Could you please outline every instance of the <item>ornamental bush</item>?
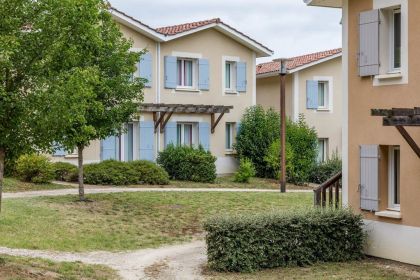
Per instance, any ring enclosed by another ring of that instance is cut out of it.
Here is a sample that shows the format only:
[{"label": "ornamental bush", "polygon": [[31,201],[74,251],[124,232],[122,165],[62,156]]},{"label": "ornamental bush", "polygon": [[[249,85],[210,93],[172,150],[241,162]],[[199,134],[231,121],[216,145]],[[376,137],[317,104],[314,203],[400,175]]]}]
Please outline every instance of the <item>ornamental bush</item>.
[{"label": "ornamental bush", "polygon": [[353,213],[349,210],[332,210],[310,209],[286,212],[276,212],[250,215],[214,217],[205,222],[208,261],[210,268],[218,271],[241,272],[250,272],[262,269],[290,266],[302,266],[309,265],[319,262],[338,262],[356,260],[363,258],[363,248],[365,237],[362,227],[362,217]]},{"label": "ornamental bush", "polygon": [[78,168],[74,165],[70,163],[66,162],[57,162],[53,163],[53,168],[55,176],[55,180],[69,182],[74,182],[78,181]]},{"label": "ornamental bush", "polygon": [[332,157],[328,160],[324,162],[318,164],[313,168],[309,181],[313,183],[320,184],[324,183],[325,182],[333,176],[340,172],[342,169],[342,162],[340,158],[337,153],[334,153]]},{"label": "ornamental bush", "polygon": [[107,160],[99,163],[90,164],[84,165],[84,179],[85,183],[90,184],[99,185],[97,184],[108,185],[153,184],[161,184],[159,185],[169,184],[168,175],[162,168],[151,162],[141,161],[124,162],[112,160]]},{"label": "ornamental bush", "polygon": [[16,161],[15,170],[17,176],[22,180],[26,182],[30,182],[38,184],[44,183],[48,183],[52,181],[54,177],[54,170],[52,165],[48,158],[43,155],[31,154],[29,155],[23,155]]},{"label": "ornamental bush", "polygon": [[215,166],[216,157],[212,155],[209,151],[204,150],[201,144],[198,148],[186,146],[176,146],[171,144],[166,147],[164,151],[160,152],[157,161],[168,173],[171,179],[198,182],[214,182],[216,178],[216,164]]},{"label": "ornamental bush", "polygon": [[[269,171],[269,177],[272,178],[279,179],[280,177],[281,158],[280,157],[281,143],[279,138],[271,144],[264,158],[266,164]],[[286,143],[286,175],[293,174],[293,167],[294,154],[290,143]]]},{"label": "ornamental bush", "polygon": [[255,170],[253,163],[249,159],[245,158],[240,160],[240,163],[238,171],[235,174],[234,181],[240,183],[249,183],[250,178],[254,177],[256,173]]}]

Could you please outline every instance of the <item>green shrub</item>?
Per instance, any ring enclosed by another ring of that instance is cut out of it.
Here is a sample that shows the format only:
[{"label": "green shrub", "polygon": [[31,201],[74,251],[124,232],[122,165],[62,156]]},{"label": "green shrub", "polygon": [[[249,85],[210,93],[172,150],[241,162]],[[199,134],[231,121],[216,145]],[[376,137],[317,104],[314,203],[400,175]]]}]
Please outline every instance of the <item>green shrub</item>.
[{"label": "green shrub", "polygon": [[[278,139],[272,143],[267,151],[267,153],[264,158],[266,164],[269,171],[269,177],[271,178],[280,179],[280,172],[281,160],[280,156],[281,146],[280,140]],[[290,143],[286,143],[286,175],[293,173],[293,162],[294,156],[292,148]]]},{"label": "green shrub", "polygon": [[235,174],[234,182],[245,183],[249,183],[250,178],[254,177],[256,174],[256,172],[253,164],[252,161],[246,158],[240,160],[240,165],[238,170]]},{"label": "green shrub", "polygon": [[216,178],[216,168],[215,164],[216,158],[209,151],[205,151],[201,146],[197,148],[186,146],[177,146],[169,144],[164,151],[160,152],[157,161],[168,173],[171,179],[180,180],[200,182],[214,182]]},{"label": "green shrub", "polygon": [[137,175],[139,181],[137,183],[143,184],[156,185],[165,185],[169,184],[169,176],[167,172],[161,167],[152,162],[143,160],[135,161],[127,163],[134,171]]},{"label": "green shrub", "polygon": [[84,181],[88,184],[99,185],[97,184],[106,185],[119,185],[142,184],[169,184],[168,176],[164,170],[152,162],[140,161],[124,162],[112,160],[107,160],[99,163],[90,164],[84,165]]},{"label": "green shrub", "polygon": [[208,263],[211,268],[219,271],[248,272],[263,269],[298,265],[299,266],[309,265],[318,262],[338,262],[356,260],[363,258],[364,233],[362,229],[362,216],[353,214],[350,210],[326,210],[315,209],[311,210],[303,210],[284,213],[277,212],[244,216],[233,216],[215,217],[205,222]]},{"label": "green shrub", "polygon": [[49,183],[54,177],[54,170],[52,165],[47,157],[43,155],[32,154],[30,155],[24,155],[19,158],[16,163],[15,170],[16,168],[16,175],[22,180],[26,182],[30,182],[38,184],[45,183]]},{"label": "green shrub", "polygon": [[251,160],[254,165],[258,177],[269,177],[271,172],[267,167],[264,157],[266,154],[267,150],[274,141],[279,138],[280,132],[280,115],[272,109],[265,111],[263,107],[258,105],[247,109],[241,120],[241,125],[237,137],[235,148],[238,154],[239,158],[247,158]]},{"label": "green shrub", "polygon": [[320,184],[324,183],[325,182],[330,178],[341,171],[342,169],[342,162],[338,155],[335,153],[330,159],[322,163],[317,164],[313,169],[311,173],[310,179],[309,181],[313,183]]},{"label": "green shrub", "polygon": [[57,162],[53,163],[53,168],[55,175],[55,180],[69,182],[74,182],[78,181],[78,168],[74,165],[70,163],[64,162]]}]

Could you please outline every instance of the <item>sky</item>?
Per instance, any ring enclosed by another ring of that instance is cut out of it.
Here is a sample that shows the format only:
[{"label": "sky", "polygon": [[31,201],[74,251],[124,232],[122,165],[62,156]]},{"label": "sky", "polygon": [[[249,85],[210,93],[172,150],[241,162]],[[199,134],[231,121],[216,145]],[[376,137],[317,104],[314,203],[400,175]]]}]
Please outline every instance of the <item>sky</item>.
[{"label": "sky", "polygon": [[114,7],[136,18],[144,23],[153,27],[159,27],[215,18],[219,18],[226,23],[261,43],[274,51],[273,57],[261,59],[257,62],[269,61],[274,58],[295,56],[341,47],[341,10],[306,6],[302,0],[174,0],[109,0]]}]

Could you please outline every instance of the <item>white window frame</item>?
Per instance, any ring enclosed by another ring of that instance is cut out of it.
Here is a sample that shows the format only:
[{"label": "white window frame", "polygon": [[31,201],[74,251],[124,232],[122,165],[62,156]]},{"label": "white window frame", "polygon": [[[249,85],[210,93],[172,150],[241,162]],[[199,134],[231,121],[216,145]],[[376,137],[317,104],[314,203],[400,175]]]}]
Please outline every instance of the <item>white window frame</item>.
[{"label": "white window frame", "polygon": [[[231,97],[240,96],[239,92],[237,91],[236,84],[236,64],[240,61],[240,57],[234,56],[222,56],[222,67],[221,71],[222,77],[221,75],[222,81],[221,85],[222,95],[225,96],[229,96]],[[235,79],[231,79],[231,83],[233,83],[233,89],[228,89],[226,85],[226,63],[233,63],[234,67],[234,71],[233,78]]]},{"label": "white window frame", "polygon": [[[394,172],[395,168],[395,156],[394,151],[399,149],[400,153],[400,165],[401,165],[401,151],[399,146],[391,146],[389,147],[388,158],[388,208],[389,210],[400,211],[400,204],[396,204],[394,203],[395,197],[395,187],[396,187],[394,183],[395,181],[395,176]],[[400,200],[401,198],[401,180],[400,183]],[[400,180],[401,178],[401,166],[400,166],[400,170],[398,171],[400,174]]]},{"label": "white window frame", "polygon": [[322,143],[323,149],[323,153],[321,161],[319,155],[320,155],[319,151],[318,150],[317,161],[320,163],[324,162],[328,160],[328,151],[329,139],[327,138],[318,138],[318,146],[319,148],[321,141]]},{"label": "white window frame", "polygon": [[317,111],[321,112],[325,112],[327,111],[331,113],[333,112],[333,105],[334,97],[333,99],[334,93],[334,84],[333,82],[334,80],[332,76],[314,76],[313,79],[314,81],[318,81],[318,85],[320,83],[325,83],[327,88],[327,94],[325,97],[326,101],[326,106],[322,107],[318,106]]},{"label": "white window frame", "polygon": [[193,147],[197,147],[198,145],[198,125],[197,123],[189,122],[177,122],[177,132],[178,130],[178,126],[181,126],[181,130],[180,134],[181,138],[179,143],[178,140],[178,134],[177,137],[177,145],[183,146],[184,144],[185,146],[185,134],[184,136],[185,129],[185,125],[191,125],[192,131],[192,139],[191,146]]},{"label": "white window frame", "polygon": [[[198,88],[198,59],[195,58],[177,57],[177,85],[176,89],[182,89],[197,90]],[[184,75],[185,71],[185,61],[191,61],[192,63],[192,84],[191,86],[187,86],[183,84],[185,79]],[[181,75],[180,79],[181,81],[181,85],[178,84],[179,80],[178,63],[178,61],[181,61],[182,66],[181,67]]]},{"label": "white window frame", "polygon": [[230,147],[228,147],[227,139],[228,139],[227,135],[225,135],[225,149],[227,152],[231,152],[233,151],[233,147],[235,138],[236,123],[232,122],[226,122],[225,127],[225,133],[227,133],[228,129],[227,127],[230,126],[229,129],[230,133],[229,138],[230,143]]},{"label": "white window frame", "polygon": [[[389,44],[390,44],[389,48],[390,66],[390,70],[388,73],[392,74],[393,73],[400,73],[401,71],[402,61],[401,52],[400,55],[400,67],[396,68],[395,65],[395,31],[394,33],[395,27],[395,14],[399,13],[401,17],[401,8],[396,8],[391,11],[390,10],[389,17],[390,26],[389,29],[390,34],[389,36],[390,40]],[[400,38],[402,35],[402,17],[401,19],[401,23]],[[402,50],[402,45],[401,48]]]},{"label": "white window frame", "polygon": [[[318,81],[318,110],[325,110],[329,109],[329,82],[327,81]],[[323,101],[324,105],[323,106],[319,105],[320,103],[320,98],[319,100],[320,93],[319,89],[320,87],[321,85],[324,89]]]},{"label": "white window frame", "polygon": [[[236,69],[236,62],[234,61],[225,61],[224,67],[225,71],[224,83],[225,91],[228,94],[237,94],[236,83],[237,78]],[[229,72],[230,78],[230,83],[228,86],[226,83],[226,65],[230,65],[230,74]]]}]

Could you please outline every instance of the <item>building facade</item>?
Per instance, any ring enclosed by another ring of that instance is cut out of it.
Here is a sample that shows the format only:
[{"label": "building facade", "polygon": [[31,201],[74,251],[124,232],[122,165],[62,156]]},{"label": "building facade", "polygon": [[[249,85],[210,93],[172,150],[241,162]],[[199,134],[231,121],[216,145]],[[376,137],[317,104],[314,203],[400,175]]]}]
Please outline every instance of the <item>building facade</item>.
[{"label": "building facade", "polygon": [[[291,58],[287,65],[289,75],[286,76],[286,116],[296,121],[302,114],[310,127],[314,127],[318,135],[318,161],[322,162],[330,158],[335,154],[341,157],[342,129],[342,101],[341,48],[327,51],[309,54]],[[280,62],[273,61],[257,65],[257,104],[261,105],[265,108],[273,108],[278,111],[280,110],[280,81],[279,74]]]},{"label": "building facade", "polygon": [[[154,161],[159,153],[169,144],[197,146],[201,145],[217,157],[216,165],[218,174],[234,172],[237,164],[232,146],[235,141],[236,132],[240,125],[240,120],[246,108],[256,104],[256,58],[272,55],[271,50],[218,19],[209,20],[154,29],[120,11],[112,8],[111,12],[122,33],[133,41],[133,51],[148,50],[139,62],[135,76],[147,79],[144,95],[144,103],[139,109],[139,115],[126,125],[126,133],[118,137],[110,137],[101,141],[93,141],[89,147],[85,149],[85,163],[91,163],[111,159],[126,161],[141,159]],[[52,158],[57,161],[77,162],[77,155],[58,151]]]},{"label": "building facade", "polygon": [[417,15],[420,10],[420,1],[412,0],[311,0],[305,0],[308,5],[328,6],[342,9],[343,17],[343,100],[344,104],[343,127],[343,201],[357,211],[363,214],[368,234],[367,254],[413,264],[420,265],[420,206],[418,202],[420,198],[420,154],[417,144],[420,140],[420,130],[417,123],[418,114],[415,108],[420,105],[419,80],[415,78],[420,70],[419,58],[417,54],[420,44],[420,37],[417,31],[420,21]]}]

